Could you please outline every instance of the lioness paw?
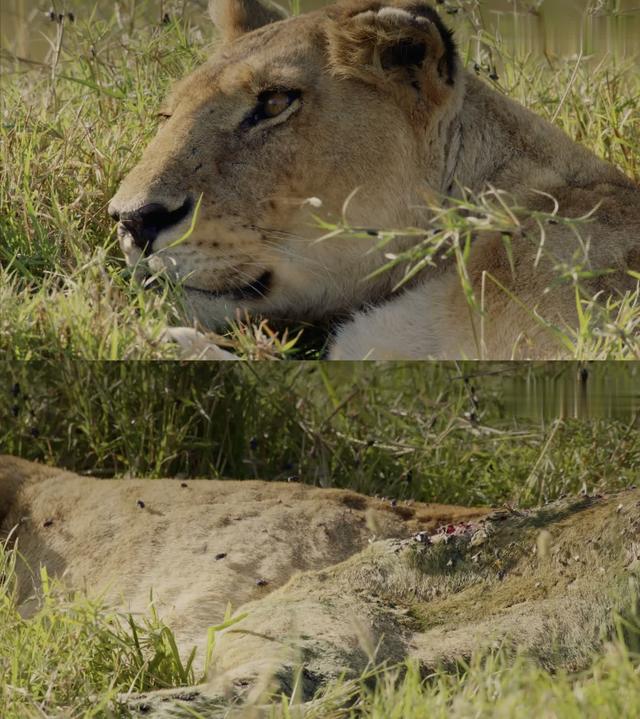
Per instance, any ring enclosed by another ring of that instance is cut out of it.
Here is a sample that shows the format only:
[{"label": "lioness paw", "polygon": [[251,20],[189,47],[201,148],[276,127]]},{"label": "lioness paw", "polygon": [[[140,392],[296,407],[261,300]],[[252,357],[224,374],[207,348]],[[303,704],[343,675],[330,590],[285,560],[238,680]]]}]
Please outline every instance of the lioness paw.
[{"label": "lioness paw", "polygon": [[198,360],[209,360],[220,361],[239,360],[239,357],[221,348],[205,334],[193,328],[185,327],[176,327],[165,330],[163,337],[163,341],[176,343],[180,346],[181,354],[181,359]]}]

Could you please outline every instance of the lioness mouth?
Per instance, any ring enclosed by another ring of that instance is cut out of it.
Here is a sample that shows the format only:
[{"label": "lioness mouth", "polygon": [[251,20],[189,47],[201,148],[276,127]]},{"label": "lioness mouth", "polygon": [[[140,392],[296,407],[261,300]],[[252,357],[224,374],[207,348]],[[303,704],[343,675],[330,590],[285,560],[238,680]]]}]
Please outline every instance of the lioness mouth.
[{"label": "lioness mouth", "polygon": [[216,297],[230,298],[237,301],[246,300],[254,300],[264,298],[271,289],[273,274],[270,270],[265,270],[257,279],[246,285],[223,290],[210,290],[188,286],[184,288],[190,291],[195,291]]}]

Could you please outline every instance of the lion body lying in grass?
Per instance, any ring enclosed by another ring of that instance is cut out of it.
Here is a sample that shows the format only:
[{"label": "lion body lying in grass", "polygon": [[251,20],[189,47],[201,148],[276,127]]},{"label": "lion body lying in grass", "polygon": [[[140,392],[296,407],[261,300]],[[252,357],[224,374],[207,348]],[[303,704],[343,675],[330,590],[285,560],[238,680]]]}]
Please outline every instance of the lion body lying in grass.
[{"label": "lion body lying in grass", "polygon": [[4,456],[0,460],[0,529],[11,536],[25,562],[18,567],[19,591],[25,613],[36,610],[41,564],[71,587],[93,593],[102,592],[123,611],[146,611],[152,594],[163,618],[175,632],[185,655],[194,644],[203,649],[208,627],[219,623],[230,601],[237,621],[218,635],[209,682],[186,693],[148,695],[132,703],[167,716],[184,704],[209,716],[228,716],[228,701],[258,702],[273,687],[306,699],[327,682],[341,675],[358,676],[368,665],[414,658],[427,670],[439,662],[454,662],[491,646],[517,647],[549,667],[575,670],[586,664],[612,628],[612,612],[630,607],[640,574],[640,495],[637,489],[608,499],[576,498],[529,513],[503,511],[487,516],[489,510],[386,502],[347,491],[319,489],[293,483],[157,480],[95,480]]},{"label": "lion body lying in grass", "polygon": [[[637,184],[548,123],[463,69],[450,34],[435,11],[424,3],[353,0],[287,20],[280,10],[253,0],[211,0],[212,15],[224,42],[212,58],[178,85],[163,111],[167,121],[112,200],[110,212],[119,222],[119,240],[130,265],[140,266],[144,254],[152,271],[165,272],[183,282],[193,318],[214,330],[243,313],[288,321],[340,318],[328,356],[338,359],[558,357],[567,352],[566,339],[578,336],[580,298],[619,299],[637,286],[628,270],[640,270],[640,191]],[[416,244],[415,236],[398,234],[383,247],[375,236],[379,229],[435,228],[433,206],[493,189],[506,190],[520,211],[511,212],[512,226],[504,231],[480,232],[458,258],[437,256],[401,288],[406,262],[377,273],[393,257]],[[317,218],[363,230],[349,235],[328,232],[320,241]],[[559,218],[590,218],[575,228],[554,217],[531,218],[531,213],[555,214]]]},{"label": "lion body lying in grass", "polygon": [[198,480],[97,480],[7,457],[0,457],[0,523],[5,532],[16,525],[20,553],[35,570],[33,579],[23,565],[19,574],[21,600],[28,612],[30,597],[38,596],[38,564],[46,566],[51,576],[64,577],[68,585],[100,593],[126,610],[143,613],[149,606],[151,592],[162,616],[172,627],[183,645],[204,647],[208,626],[221,622],[229,602],[234,608],[267,594],[288,581],[297,572],[320,569],[335,564],[364,549],[371,538],[406,537],[422,529],[434,529],[436,525],[478,516],[483,511],[437,505],[396,506],[347,491],[321,489],[296,483]]}]

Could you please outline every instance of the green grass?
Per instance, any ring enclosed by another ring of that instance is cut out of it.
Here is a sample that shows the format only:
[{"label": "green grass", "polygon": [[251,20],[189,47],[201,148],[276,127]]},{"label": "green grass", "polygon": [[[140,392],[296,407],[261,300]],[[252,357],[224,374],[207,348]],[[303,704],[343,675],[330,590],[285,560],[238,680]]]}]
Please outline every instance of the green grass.
[{"label": "green grass", "polygon": [[[334,687],[329,690],[329,697],[305,714],[306,719],[361,719],[422,719],[428,717],[448,719],[452,716],[468,719],[480,717],[503,719],[526,716],[555,718],[596,719],[632,718],[640,716],[640,677],[638,673],[638,655],[631,652],[623,642],[610,643],[605,657],[596,659],[589,670],[574,676],[562,672],[553,674],[540,668],[525,658],[508,660],[499,652],[486,656],[478,655],[467,665],[463,665],[455,672],[440,670],[423,680],[415,666],[409,664],[406,673],[386,672],[371,690],[363,683]],[[272,712],[274,717],[296,717],[295,712],[285,708]],[[345,709],[344,700],[350,693],[356,708]]]},{"label": "green grass", "polygon": [[[158,2],[139,2],[134,19],[94,13],[89,6],[59,29],[60,53],[42,65],[21,62],[4,50],[0,59],[2,70],[0,217],[0,352],[16,359],[68,356],[96,359],[175,358],[178,349],[159,340],[165,327],[182,321],[180,289],[167,287],[159,294],[142,291],[132,280],[123,262],[105,206],[155,130],[154,114],[169,84],[198,64],[206,54],[212,33],[201,15],[173,16],[167,24],[158,24]],[[497,67],[499,80],[486,79],[553,122],[636,179],[640,179],[640,77],[634,68],[637,58],[569,61],[520,56],[490,36],[477,13],[475,2],[459,2],[465,11],[449,18],[459,29],[459,43],[468,65],[478,62],[479,72],[489,77]],[[632,293],[606,307],[582,297],[580,326],[573,332],[555,327],[569,356],[608,359],[639,358],[640,298]],[[307,331],[295,350],[250,327],[239,328],[231,342],[244,356],[315,356],[324,342]],[[429,259],[436,242],[463,248],[473,226],[463,212],[450,211],[434,229],[438,234],[397,260],[407,264],[407,272]],[[485,198],[469,198],[470,208],[490,227],[504,225],[504,212]],[[579,268],[558,267],[558,274],[579,285]],[[473,32],[481,32],[482,44],[469,39]]]},{"label": "green grass", "polygon": [[137,20],[134,43],[113,16],[108,20],[97,19],[89,12],[77,17],[75,24],[66,23],[63,49],[54,72],[48,67],[32,69],[3,55],[1,148],[3,161],[0,193],[0,301],[3,307],[0,329],[2,354],[21,359],[63,354],[87,358],[172,357],[172,348],[157,342],[162,331],[179,308],[177,299],[144,292],[134,284],[124,267],[106,208],[132,156],[138,155],[154,131],[153,113],[170,81],[187,73],[203,56],[202,42],[192,40],[193,31],[180,21],[159,26]]},{"label": "green grass", "polygon": [[[583,402],[575,364],[465,363],[362,364],[274,363],[108,363],[52,361],[7,364],[0,380],[0,451],[99,476],[198,476],[275,479],[296,475],[308,483],[348,487],[373,495],[467,504],[498,504],[507,500],[529,505],[551,500],[567,492],[629,486],[640,476],[640,442],[638,430],[638,364],[599,364],[589,368],[588,391],[594,392],[591,408]],[[590,411],[600,420],[573,419],[577,410],[587,416]],[[628,404],[616,415],[615,402]]]},{"label": "green grass", "polygon": [[118,693],[139,692],[195,683],[196,679],[192,666],[193,654],[185,661],[181,659],[172,633],[153,610],[145,617],[117,615],[98,600],[69,592],[54,582],[42,571],[43,603],[34,615],[26,619],[19,614],[14,569],[19,550],[0,542],[0,701],[0,714],[7,719],[54,715],[64,707],[65,716],[104,716],[111,711],[118,713]]}]

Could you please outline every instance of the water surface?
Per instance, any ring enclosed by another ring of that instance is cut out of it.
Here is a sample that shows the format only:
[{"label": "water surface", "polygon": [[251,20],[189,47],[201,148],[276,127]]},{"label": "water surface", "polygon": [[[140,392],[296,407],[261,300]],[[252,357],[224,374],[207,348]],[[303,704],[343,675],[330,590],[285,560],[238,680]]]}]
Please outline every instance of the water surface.
[{"label": "water surface", "polygon": [[[484,28],[518,52],[539,54],[550,59],[579,55],[594,56],[638,57],[640,50],[640,0],[479,0],[478,5]],[[46,61],[56,34],[56,26],[46,17],[53,4],[57,12],[72,12],[79,22],[88,23],[95,17],[113,18],[117,11],[121,19],[133,15],[138,23],[160,23],[165,14],[190,16],[208,32],[209,24],[206,15],[206,0],[98,0],[94,3],[86,0],[2,0],[0,7],[0,40],[3,51],[33,61]],[[314,9],[327,4],[326,0],[300,0],[301,11]],[[458,23],[456,16],[450,13],[456,3],[450,2],[441,5],[441,13],[454,24]],[[466,6],[475,6],[474,0],[466,0]],[[288,0],[280,0],[281,5],[288,7]]]}]

